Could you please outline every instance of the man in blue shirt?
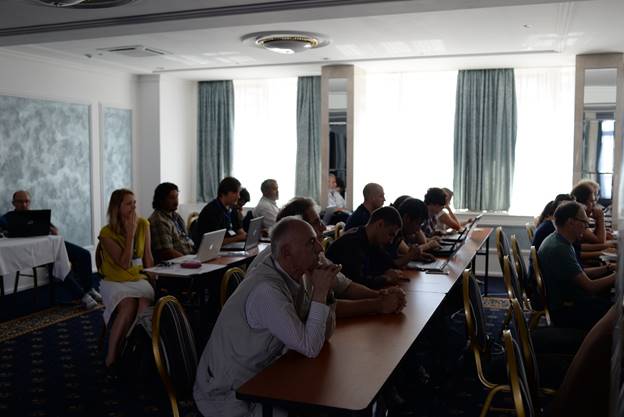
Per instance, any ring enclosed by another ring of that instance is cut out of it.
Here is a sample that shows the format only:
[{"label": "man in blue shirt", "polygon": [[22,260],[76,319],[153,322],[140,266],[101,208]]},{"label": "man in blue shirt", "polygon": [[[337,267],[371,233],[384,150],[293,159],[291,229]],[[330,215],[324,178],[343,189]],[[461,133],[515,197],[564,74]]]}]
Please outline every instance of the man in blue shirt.
[{"label": "man in blue shirt", "polygon": [[611,305],[608,295],[615,282],[615,265],[605,266],[611,273],[603,278],[590,279],[579,263],[572,244],[581,238],[588,224],[588,218],[582,206],[575,202],[567,202],[558,207],[554,214],[556,231],[547,237],[542,243],[538,253],[539,262],[547,290],[547,300],[553,322],[556,326],[565,327],[574,327],[589,330],[607,311]]},{"label": "man in blue shirt", "polygon": [[351,214],[347,220],[345,227],[345,231],[349,229],[366,225],[368,223],[371,213],[382,206],[385,201],[385,195],[383,187],[381,185],[374,183],[368,183],[363,190],[364,202]]}]

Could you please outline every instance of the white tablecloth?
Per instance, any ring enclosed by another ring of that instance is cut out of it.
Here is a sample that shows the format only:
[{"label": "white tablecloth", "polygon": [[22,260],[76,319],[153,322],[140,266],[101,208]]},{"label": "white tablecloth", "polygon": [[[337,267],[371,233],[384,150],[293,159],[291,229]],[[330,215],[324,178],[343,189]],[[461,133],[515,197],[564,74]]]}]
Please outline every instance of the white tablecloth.
[{"label": "white tablecloth", "polygon": [[16,273],[18,271],[27,270],[37,266],[53,263],[53,274],[56,279],[64,280],[67,275],[70,271],[70,264],[64,242],[64,239],[60,236],[50,235],[46,236],[23,238],[4,238],[0,239],[0,275],[5,276]]}]

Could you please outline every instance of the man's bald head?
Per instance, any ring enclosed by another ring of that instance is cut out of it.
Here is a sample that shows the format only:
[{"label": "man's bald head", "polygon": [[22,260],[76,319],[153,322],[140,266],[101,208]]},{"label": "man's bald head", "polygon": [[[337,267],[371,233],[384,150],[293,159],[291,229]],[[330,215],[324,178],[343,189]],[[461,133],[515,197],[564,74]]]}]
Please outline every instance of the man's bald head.
[{"label": "man's bald head", "polygon": [[282,219],[276,223],[271,232],[271,250],[273,255],[288,274],[297,279],[306,271],[315,266],[318,262],[318,255],[323,250],[318,241],[316,233],[312,226],[297,216],[290,216]]},{"label": "man's bald head", "polygon": [[24,190],[17,190],[13,195],[12,199],[12,203],[16,211],[22,211],[29,210],[30,206],[30,196],[28,192]]},{"label": "man's bald head", "polygon": [[382,186],[376,183],[367,183],[363,190],[364,204],[371,212],[383,206],[383,204],[385,201],[385,195],[384,190]]}]

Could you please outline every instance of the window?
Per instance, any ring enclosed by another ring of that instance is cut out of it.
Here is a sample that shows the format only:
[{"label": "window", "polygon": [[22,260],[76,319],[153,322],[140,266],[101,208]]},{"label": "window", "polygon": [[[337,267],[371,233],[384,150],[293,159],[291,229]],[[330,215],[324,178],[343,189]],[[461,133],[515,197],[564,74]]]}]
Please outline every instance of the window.
[{"label": "window", "polygon": [[366,183],[377,182],[384,187],[388,204],[401,195],[407,194],[422,200],[427,189],[432,186],[453,188],[453,165],[454,119],[457,71],[379,74],[368,74],[365,80],[365,107],[362,111],[360,125],[356,127],[356,134],[354,146],[354,207],[363,201],[362,190]]},{"label": "window", "polygon": [[279,205],[283,205],[295,195],[295,184],[297,133],[296,126],[297,78],[288,78],[284,79],[234,80],[235,108],[235,127],[233,149],[233,162],[232,173],[251,194],[250,206],[255,206],[261,197],[260,185],[263,180],[270,178],[277,180],[280,194]]},{"label": "window", "polygon": [[574,146],[574,67],[531,69],[515,69],[517,108],[517,134],[515,158],[515,170],[510,214],[525,215],[538,215],[549,201],[553,200],[557,194],[570,192],[572,188],[573,156]]}]

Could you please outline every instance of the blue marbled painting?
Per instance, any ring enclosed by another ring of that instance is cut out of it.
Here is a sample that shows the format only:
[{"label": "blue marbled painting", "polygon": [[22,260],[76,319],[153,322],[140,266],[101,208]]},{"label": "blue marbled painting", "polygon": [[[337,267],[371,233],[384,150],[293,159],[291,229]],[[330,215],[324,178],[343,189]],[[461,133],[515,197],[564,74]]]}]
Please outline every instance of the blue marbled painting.
[{"label": "blue marbled painting", "polygon": [[81,245],[92,244],[91,175],[90,142],[90,110],[88,105],[8,96],[0,96],[0,214],[12,209],[11,196],[15,190],[22,189],[29,191],[31,195],[31,209],[48,208],[52,210],[52,220],[66,240]]},{"label": "blue marbled painting", "polygon": [[102,112],[103,116],[102,157],[102,188],[103,192],[102,199],[105,214],[112,191],[119,188],[127,188],[132,189],[132,114],[131,110],[108,107],[104,107]]}]

